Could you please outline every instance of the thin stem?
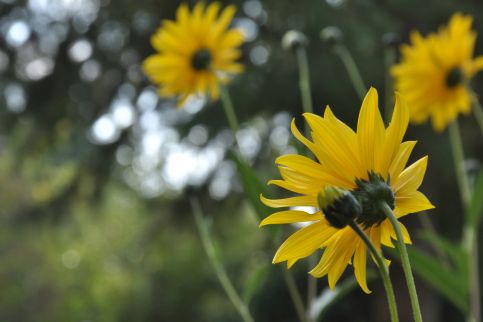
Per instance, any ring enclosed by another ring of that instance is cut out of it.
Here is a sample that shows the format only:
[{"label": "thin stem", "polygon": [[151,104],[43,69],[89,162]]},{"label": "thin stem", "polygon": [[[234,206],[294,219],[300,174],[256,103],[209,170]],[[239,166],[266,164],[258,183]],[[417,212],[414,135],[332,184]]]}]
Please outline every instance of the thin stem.
[{"label": "thin stem", "polygon": [[220,96],[226,117],[227,117],[228,121],[230,127],[236,140],[236,135],[239,129],[239,124],[236,115],[234,107],[229,93],[228,89],[225,85],[221,84],[219,86],[220,92]]},{"label": "thin stem", "polygon": [[244,322],[254,322],[254,320],[250,313],[248,308],[238,294],[224,269],[222,264],[216,254],[214,246],[204,219],[200,205],[198,200],[194,198],[190,198],[190,202],[195,221],[202,243],[202,245],[216,274],[226,294],[240,315]]},{"label": "thin stem", "polygon": [[[469,263],[468,267],[470,299],[470,310],[467,320],[472,322],[481,321],[480,295],[479,278],[478,233],[478,227],[469,223],[464,225],[462,242],[463,246],[468,255]],[[467,210],[470,204],[472,191],[467,174],[463,166],[464,157],[463,145],[457,119],[450,124],[449,130],[452,149],[457,180],[463,205],[464,210]]]},{"label": "thin stem", "polygon": [[483,134],[483,108],[475,92],[471,91],[471,98],[473,107],[473,111],[477,122],[480,128],[480,130]]},{"label": "thin stem", "polygon": [[385,73],[385,103],[384,110],[385,122],[389,122],[391,118],[393,109],[393,87],[392,78],[390,72],[390,67],[395,63],[396,57],[396,53],[394,47],[389,47],[384,51]]},{"label": "thin stem", "polygon": [[458,186],[463,204],[466,211],[466,208],[469,204],[471,197],[471,191],[469,182],[467,174],[464,168],[464,157],[463,146],[460,132],[457,119],[450,124],[449,129],[450,141],[453,154],[454,163]]},{"label": "thin stem", "polygon": [[393,287],[390,278],[388,269],[380,252],[376,248],[372,242],[358,224],[352,221],[349,225],[357,234],[363,241],[366,245],[376,261],[376,263],[382,279],[386,293],[391,319],[392,322],[399,322],[396,302]]},{"label": "thin stem", "polygon": [[[222,84],[219,85],[220,91],[220,96],[226,117],[227,117],[231,130],[235,138],[235,142],[237,142],[237,138],[236,135],[239,128],[239,124],[236,115],[234,107],[227,87]],[[301,295],[291,274],[287,269],[283,269],[284,280],[301,322],[311,322],[306,319],[304,306]]]},{"label": "thin stem", "polygon": [[[313,109],[311,89],[310,82],[310,72],[306,50],[304,46],[298,46],[295,50],[298,65],[299,73],[299,86],[301,94],[303,111],[306,113],[313,113]],[[308,275],[307,288],[307,312],[310,310],[310,306],[316,296],[317,290],[317,280],[310,275]],[[309,266],[311,267],[315,266],[316,262],[315,256],[311,256],[309,259]],[[307,321],[312,321],[310,320],[308,313],[305,315]],[[308,126],[306,132],[308,135]]]},{"label": "thin stem", "polygon": [[397,241],[397,248],[400,254],[401,260],[402,265],[408,289],[413,313],[413,317],[415,322],[422,322],[422,316],[415,284],[410,263],[409,258],[404,240],[403,235],[401,231],[399,223],[392,210],[385,202],[382,202],[380,206],[384,213],[391,223],[393,228],[396,233]]},{"label": "thin stem", "polygon": [[[311,322],[316,321],[311,317],[310,312],[311,308],[314,302],[317,295],[317,279],[310,275],[311,274],[306,274],[308,275],[307,286],[307,307],[306,312],[307,320]],[[310,269],[314,267],[317,263],[317,259],[315,255],[311,255],[313,256],[310,256],[308,261],[308,265]]]},{"label": "thin stem", "polygon": [[307,54],[304,46],[298,46],[295,51],[297,59],[299,71],[299,85],[301,93],[302,99],[302,103],[304,112],[309,113],[313,113],[313,109],[311,92],[310,83],[310,72],[308,62]]},{"label": "thin stem", "polygon": [[339,56],[343,63],[348,73],[352,83],[357,93],[362,100],[364,98],[367,91],[367,88],[365,84],[354,60],[348,49],[342,44],[339,44],[334,47],[334,52]]},{"label": "thin stem", "polygon": [[294,279],[290,272],[286,268],[282,268],[283,277],[286,284],[288,288],[289,293],[295,308],[297,316],[301,322],[309,322],[307,318],[302,298],[299,292]]}]

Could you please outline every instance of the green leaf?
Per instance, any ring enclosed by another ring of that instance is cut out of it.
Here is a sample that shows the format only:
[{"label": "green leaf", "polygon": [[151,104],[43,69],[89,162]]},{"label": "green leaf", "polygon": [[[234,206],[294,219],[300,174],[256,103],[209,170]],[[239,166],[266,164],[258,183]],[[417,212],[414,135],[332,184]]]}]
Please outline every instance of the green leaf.
[{"label": "green leaf", "polygon": [[416,273],[420,277],[433,287],[463,312],[467,312],[469,304],[468,301],[468,290],[465,276],[460,274],[459,273],[441,265],[440,261],[434,258],[428,254],[413,247],[408,249],[408,252],[413,269]]},{"label": "green leaf", "polygon": [[253,170],[250,165],[234,152],[230,150],[229,156],[236,164],[237,168],[245,193],[253,208],[256,212],[257,216],[260,221],[269,215],[273,212],[270,208],[261,203],[260,198],[260,193],[266,194],[267,186],[263,183],[262,183],[257,175]]},{"label": "green leaf", "polygon": [[254,295],[263,284],[267,276],[271,266],[269,263],[264,265],[260,266],[255,269],[253,269],[246,283],[244,288],[242,297],[245,303],[249,303]]},{"label": "green leaf", "polygon": [[475,184],[472,199],[469,207],[467,211],[467,220],[470,224],[474,226],[479,225],[481,218],[483,214],[483,171],[480,171]]},{"label": "green leaf", "polygon": [[464,249],[460,245],[460,243],[455,243],[436,234],[431,232],[423,231],[420,235],[423,239],[429,242],[437,249],[441,252],[443,256],[447,256],[453,266],[457,268],[459,273],[465,276],[468,270],[468,258],[467,254]]}]

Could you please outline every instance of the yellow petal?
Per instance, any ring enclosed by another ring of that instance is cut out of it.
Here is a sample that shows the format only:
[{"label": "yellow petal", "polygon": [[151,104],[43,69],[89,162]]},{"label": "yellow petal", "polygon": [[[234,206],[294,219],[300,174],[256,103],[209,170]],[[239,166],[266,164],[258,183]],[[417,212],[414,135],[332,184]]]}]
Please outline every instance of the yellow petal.
[{"label": "yellow petal", "polygon": [[380,230],[380,236],[381,244],[386,246],[389,247],[394,248],[394,245],[391,239],[391,232],[393,232],[393,230],[391,224],[387,219],[380,224],[381,229]]},{"label": "yellow petal", "polygon": [[391,183],[393,183],[396,178],[398,178],[400,174],[403,170],[406,165],[412,151],[417,141],[407,141],[402,143],[399,147],[398,151],[393,159],[390,167],[389,168],[389,172]]},{"label": "yellow petal", "polygon": [[[389,221],[390,220],[385,220],[380,226],[381,232],[381,243],[386,246],[393,247],[394,247],[394,245],[391,239],[397,240],[397,236],[394,229]],[[404,225],[400,222],[398,222],[403,238],[404,243],[409,244],[413,243],[412,242],[409,233]],[[391,237],[388,240],[387,236]],[[383,238],[382,236],[386,236]]]},{"label": "yellow petal", "polygon": [[236,7],[233,5],[229,5],[222,11],[220,16],[216,24],[213,28],[212,31],[212,35],[214,38],[218,38],[221,33],[228,27],[231,22],[236,11]]},{"label": "yellow petal", "polygon": [[329,225],[325,220],[322,220],[299,230],[290,236],[279,248],[274,256],[273,263],[278,263],[283,261],[303,258],[309,256],[317,249],[321,247],[322,243],[333,235],[337,230]]},{"label": "yellow petal", "polygon": [[297,172],[309,178],[315,179],[317,181],[323,186],[328,185],[340,186],[345,187],[346,183],[338,178],[328,173],[321,164],[314,161],[306,157],[298,155],[284,155],[279,157],[275,161],[275,163],[284,166]]},{"label": "yellow petal", "polygon": [[359,161],[356,137],[354,133],[343,128],[317,115],[309,113],[303,114],[312,129],[312,136],[316,144],[321,147],[324,153],[324,164],[328,167],[332,167],[331,172],[343,177],[348,181],[352,181],[354,177],[360,177],[364,175],[366,171],[361,171],[361,167]]},{"label": "yellow petal", "polygon": [[376,157],[377,151],[381,149],[384,138],[384,124],[378,108],[378,95],[376,90],[372,87],[371,87],[368,92],[363,101],[359,115],[357,127],[357,132],[361,161],[364,169],[370,170],[374,170],[374,161]]},{"label": "yellow petal", "polygon": [[368,288],[367,284],[366,275],[366,248],[365,244],[361,241],[359,241],[355,253],[353,263],[354,269],[354,273],[357,281],[361,288],[366,294],[370,294],[372,292]]},{"label": "yellow petal", "polygon": [[342,274],[349,263],[355,251],[355,248],[358,237],[350,228],[344,228],[338,233],[338,237],[333,239],[327,247],[318,265],[311,270],[310,274],[316,277],[320,277],[328,274],[329,287],[333,289]]},{"label": "yellow petal", "polygon": [[426,170],[428,157],[426,156],[417,161],[407,168],[401,173],[394,183],[393,187],[396,191],[396,195],[401,195],[409,193],[417,190],[421,184]]},{"label": "yellow petal", "polygon": [[387,180],[387,176],[389,168],[398,151],[409,122],[409,109],[406,102],[399,93],[396,93],[396,101],[393,114],[392,119],[386,133],[384,145],[382,149],[383,153],[380,154],[380,158],[376,162],[376,166],[375,168],[376,172],[382,174]]},{"label": "yellow petal", "polygon": [[220,3],[218,2],[212,2],[207,6],[205,14],[204,19],[207,25],[210,25],[214,23],[217,17],[218,13],[220,9]]},{"label": "yellow petal", "polygon": [[322,214],[320,211],[313,214],[310,214],[304,211],[288,210],[287,211],[283,211],[275,213],[269,216],[262,221],[259,226],[260,227],[267,225],[276,224],[286,224],[291,223],[302,222],[317,221],[322,219]]},{"label": "yellow petal", "polygon": [[424,194],[418,191],[412,191],[412,192],[396,196],[396,199],[394,213],[397,218],[405,216],[405,215],[422,211],[434,208],[434,207]]},{"label": "yellow petal", "polygon": [[[377,251],[381,253],[381,230],[382,232],[381,226],[384,222],[381,225],[377,226],[372,226],[370,229],[369,236]],[[384,262],[386,266],[390,266],[390,260],[384,259]],[[372,254],[371,255],[371,256],[374,262],[377,263]]]},{"label": "yellow petal", "polygon": [[317,146],[312,142],[302,135],[298,129],[295,124],[295,118],[293,118],[291,124],[291,130],[294,136],[303,144],[316,156],[319,161],[323,160],[323,154],[320,148],[320,147]]},{"label": "yellow petal", "polygon": [[311,196],[301,196],[279,199],[268,199],[260,195],[261,201],[266,205],[273,208],[287,207],[298,206],[307,206],[318,207],[317,197]]}]

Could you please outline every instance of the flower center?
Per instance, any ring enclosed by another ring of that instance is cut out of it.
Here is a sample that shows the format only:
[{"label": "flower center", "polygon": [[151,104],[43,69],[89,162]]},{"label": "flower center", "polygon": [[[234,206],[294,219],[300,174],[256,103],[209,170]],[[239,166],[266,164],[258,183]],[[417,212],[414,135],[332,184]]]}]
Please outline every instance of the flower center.
[{"label": "flower center", "polygon": [[192,57],[191,62],[191,64],[194,69],[199,71],[208,69],[210,65],[212,60],[212,56],[209,50],[203,48],[198,50],[197,50]]},{"label": "flower center", "polygon": [[387,218],[386,216],[381,208],[381,203],[385,202],[391,209],[395,209],[395,195],[391,188],[389,178],[386,182],[381,175],[373,172],[369,172],[367,180],[360,179],[356,179],[357,188],[352,192],[362,206],[362,211],[357,220],[357,222],[365,227],[369,227],[374,225],[378,225]]},{"label": "flower center", "polygon": [[461,68],[457,67],[453,67],[448,73],[446,77],[446,83],[447,87],[452,88],[453,88],[459,85],[463,82],[464,78],[463,72],[462,72]]}]

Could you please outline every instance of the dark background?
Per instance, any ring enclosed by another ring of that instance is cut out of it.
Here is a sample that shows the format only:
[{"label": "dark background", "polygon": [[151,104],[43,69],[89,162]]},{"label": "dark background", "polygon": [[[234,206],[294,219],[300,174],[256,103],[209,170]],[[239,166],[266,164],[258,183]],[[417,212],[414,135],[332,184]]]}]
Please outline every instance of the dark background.
[{"label": "dark background", "polygon": [[[0,321],[239,321],[239,317],[225,296],[202,250],[185,191],[197,194],[212,223],[211,230],[228,273],[241,294],[252,273],[264,268],[268,272],[249,304],[256,321],[293,321],[297,320],[278,267],[270,264],[275,250],[266,231],[259,229],[253,212],[243,195],[234,164],[224,154],[233,141],[220,105],[193,101],[183,110],[176,110],[173,100],[161,100],[140,70],[142,60],[153,52],[148,39],[162,19],[172,19],[179,1],[47,0],[0,0]],[[234,1],[238,8],[235,24],[246,29],[248,41],[243,47],[246,72],[234,80],[230,88],[242,129],[239,135],[242,151],[263,180],[277,176],[273,161],[276,156],[295,151],[288,127],[291,117],[299,117],[302,111],[297,81],[297,66],[293,54],[282,50],[279,42],[286,30],[299,29],[308,35],[313,99],[318,114],[329,103],[337,116],[354,127],[360,103],[341,62],[318,37],[321,29],[332,24],[344,32],[344,41],[357,62],[366,83],[379,89],[381,108],[384,101],[386,72],[384,34],[395,31],[405,43],[412,28],[428,33],[447,21],[455,10],[474,15],[474,30],[483,32],[483,4],[476,1],[379,1],[361,0],[261,1]],[[429,164],[422,190],[437,207],[426,215],[441,234],[455,241],[460,238],[462,218],[447,133],[435,134],[429,125],[410,127],[405,139],[419,140],[411,160],[429,154]],[[385,298],[380,282],[376,278],[369,283],[374,292],[369,297],[357,288],[327,311],[325,321],[388,321]],[[463,316],[422,281],[418,281],[425,321],[463,321]],[[473,117],[460,117],[468,164],[477,169],[483,157],[481,135]],[[410,312],[402,274],[396,261],[391,265],[402,321],[410,321]],[[417,247],[432,250],[417,237],[422,224],[416,215],[403,220],[410,228]],[[302,291],[305,295],[307,262],[302,260],[293,270]],[[482,77],[475,78],[474,89],[483,95]],[[476,53],[483,53],[483,41],[477,41]],[[327,287],[326,279],[320,279],[319,290]],[[350,266],[343,279],[353,278]],[[294,229],[287,227],[284,236]]]}]

